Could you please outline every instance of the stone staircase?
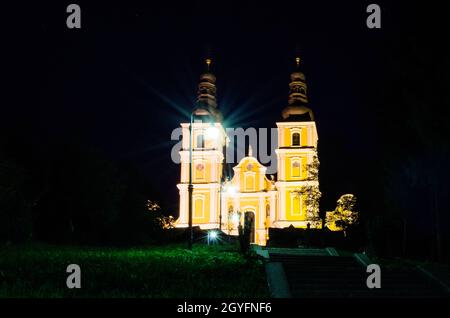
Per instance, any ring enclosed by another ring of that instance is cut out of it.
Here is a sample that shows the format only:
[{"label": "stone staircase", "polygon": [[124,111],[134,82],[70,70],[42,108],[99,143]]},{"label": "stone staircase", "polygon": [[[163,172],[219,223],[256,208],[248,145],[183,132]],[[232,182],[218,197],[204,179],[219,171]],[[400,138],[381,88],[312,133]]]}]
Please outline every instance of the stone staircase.
[{"label": "stone staircase", "polygon": [[381,268],[381,289],[369,289],[366,285],[366,280],[370,273],[366,273],[366,268],[354,256],[333,256],[333,250],[295,251],[288,251],[281,249],[273,250],[269,248],[269,259],[272,264],[282,264],[290,296],[298,298],[355,298],[370,298],[374,297],[391,298],[423,298],[450,297],[441,287],[417,269],[393,269]]}]

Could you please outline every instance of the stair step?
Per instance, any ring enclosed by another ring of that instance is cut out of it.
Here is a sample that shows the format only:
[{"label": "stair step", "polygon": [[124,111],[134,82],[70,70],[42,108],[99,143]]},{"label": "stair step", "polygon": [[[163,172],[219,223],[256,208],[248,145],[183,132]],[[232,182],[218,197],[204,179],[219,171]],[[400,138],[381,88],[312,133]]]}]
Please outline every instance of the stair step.
[{"label": "stair step", "polygon": [[270,260],[274,262],[282,262],[288,283],[293,297],[303,297],[308,298],[321,297],[338,298],[347,297],[351,298],[356,297],[378,297],[382,298],[395,297],[406,297],[410,298],[419,297],[439,297],[444,294],[430,281],[429,281],[418,272],[414,270],[386,269],[382,269],[381,276],[381,289],[368,289],[366,285],[366,281],[368,274],[365,269],[355,258],[346,256],[312,255],[288,255],[280,253],[273,253],[269,252]]}]

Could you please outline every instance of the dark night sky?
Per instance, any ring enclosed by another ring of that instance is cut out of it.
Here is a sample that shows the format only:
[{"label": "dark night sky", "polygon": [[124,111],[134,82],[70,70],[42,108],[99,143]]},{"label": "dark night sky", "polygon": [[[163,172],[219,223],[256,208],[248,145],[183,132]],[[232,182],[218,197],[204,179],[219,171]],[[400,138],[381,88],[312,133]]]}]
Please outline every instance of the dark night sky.
[{"label": "dark night sky", "polygon": [[[170,157],[172,130],[188,119],[188,114],[195,101],[198,76],[202,71],[202,60],[207,46],[211,47],[218,89],[219,105],[229,127],[274,127],[283,107],[287,105],[289,75],[292,70],[296,45],[300,48],[309,89],[310,106],[315,113],[319,135],[321,167],[321,189],[324,194],[323,208],[331,210],[339,194],[353,192],[358,196],[358,181],[377,160],[376,152],[383,148],[376,137],[381,127],[373,119],[375,111],[369,102],[382,88],[384,64],[396,37],[413,33],[421,21],[411,8],[378,2],[382,7],[382,30],[370,30],[365,26],[367,0],[358,3],[343,1],[297,1],[293,2],[229,1],[218,3],[210,1],[167,1],[157,4],[132,4],[125,1],[121,4],[79,2],[82,12],[82,30],[68,30],[65,25],[67,3],[41,5],[26,13],[26,6],[10,14],[33,15],[35,23],[30,29],[16,20],[10,27],[24,36],[12,36],[13,44],[19,49],[13,66],[18,69],[11,81],[17,81],[21,89],[12,107],[8,107],[2,125],[20,125],[36,143],[46,143],[50,138],[63,140],[75,132],[83,136],[83,140],[118,161],[126,160],[134,163],[161,193],[162,199],[176,209],[178,198],[176,186],[179,176],[179,166],[172,163]],[[344,179],[342,171],[351,171]]]}]

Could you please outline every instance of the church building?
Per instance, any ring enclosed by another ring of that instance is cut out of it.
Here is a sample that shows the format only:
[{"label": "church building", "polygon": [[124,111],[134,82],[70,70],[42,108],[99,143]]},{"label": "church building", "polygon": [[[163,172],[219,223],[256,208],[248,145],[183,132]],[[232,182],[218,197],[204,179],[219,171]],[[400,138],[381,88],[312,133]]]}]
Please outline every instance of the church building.
[{"label": "church building", "polygon": [[203,229],[216,229],[230,235],[238,235],[238,224],[243,225],[245,219],[250,220],[251,228],[251,242],[265,246],[268,239],[269,228],[284,228],[292,226],[299,228],[319,228],[323,225],[319,215],[318,203],[320,196],[318,177],[319,162],[317,155],[317,147],[318,137],[313,112],[308,106],[307,87],[305,76],[300,70],[300,58],[296,58],[296,68],[290,77],[288,105],[280,108],[281,118],[276,122],[278,134],[278,146],[275,151],[277,156],[277,175],[266,175],[266,167],[259,163],[250,146],[248,153],[233,169],[234,175],[225,176],[225,147],[230,143],[223,126],[222,116],[218,108],[216,97],[216,77],[208,70],[211,60],[207,59],[208,71],[200,76],[197,102],[192,114],[190,123],[182,123],[182,147],[180,152],[181,166],[181,175],[178,187],[180,196],[179,217],[175,224],[176,227],[187,227],[189,223],[189,203],[192,210],[192,224]]}]

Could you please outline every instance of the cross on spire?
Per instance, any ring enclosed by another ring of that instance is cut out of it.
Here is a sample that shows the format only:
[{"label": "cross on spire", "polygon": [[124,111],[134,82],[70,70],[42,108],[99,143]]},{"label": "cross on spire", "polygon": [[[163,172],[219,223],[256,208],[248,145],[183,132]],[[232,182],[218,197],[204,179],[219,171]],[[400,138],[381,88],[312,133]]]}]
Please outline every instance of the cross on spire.
[{"label": "cross on spire", "polygon": [[212,59],[210,58],[206,58],[205,61],[207,69],[207,72],[210,72],[210,67],[212,63]]}]

